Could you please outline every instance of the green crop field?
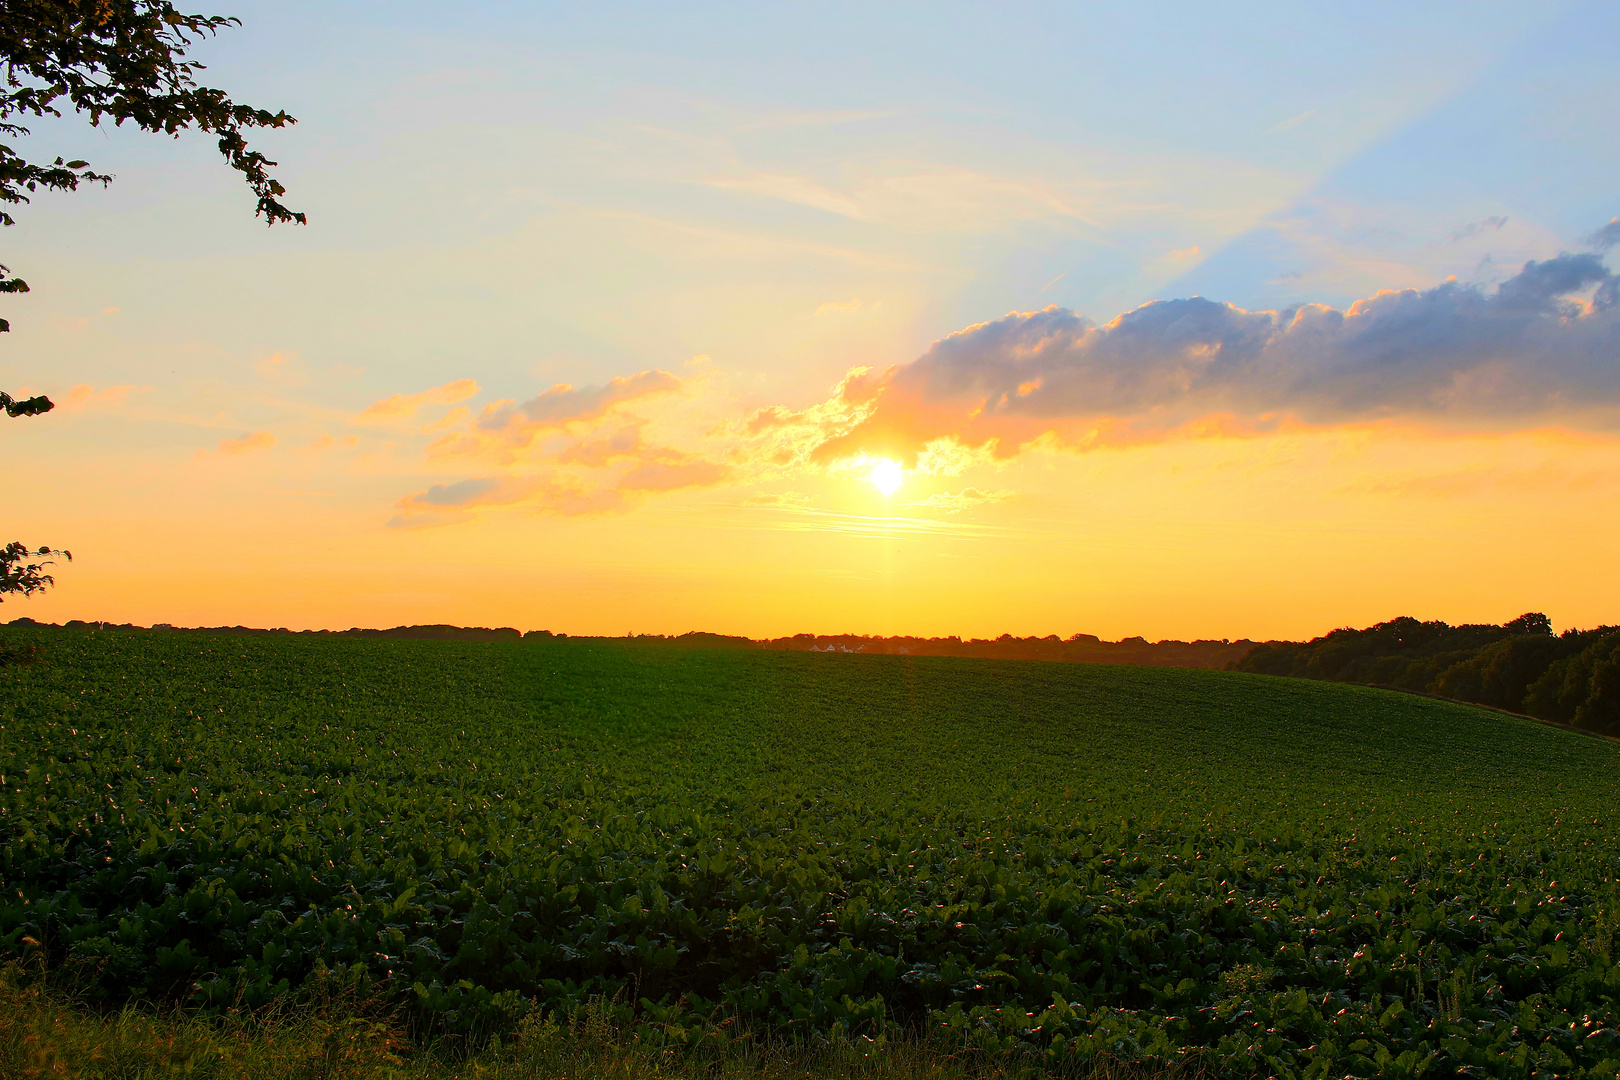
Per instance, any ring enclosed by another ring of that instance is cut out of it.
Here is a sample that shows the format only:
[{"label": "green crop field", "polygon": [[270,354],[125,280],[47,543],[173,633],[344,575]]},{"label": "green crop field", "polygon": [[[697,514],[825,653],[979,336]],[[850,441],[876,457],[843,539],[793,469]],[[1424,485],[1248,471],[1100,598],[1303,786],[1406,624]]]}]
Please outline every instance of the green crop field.
[{"label": "green crop field", "polygon": [[11,629],[7,641],[40,646],[38,661],[0,668],[0,954],[94,973],[90,994],[210,1007],[265,1005],[325,964],[406,1003],[424,1030],[491,1032],[532,1008],[566,1011],[603,998],[666,1034],[707,1037],[724,1021],[787,1038],[900,1030],[1058,1062],[1098,1057],[1199,1060],[1218,1073],[1320,1076],[1606,1076],[1620,1072],[1619,745],[1472,707],[1364,688],[1233,673],[992,661],[709,650],[582,640],[493,644]]}]

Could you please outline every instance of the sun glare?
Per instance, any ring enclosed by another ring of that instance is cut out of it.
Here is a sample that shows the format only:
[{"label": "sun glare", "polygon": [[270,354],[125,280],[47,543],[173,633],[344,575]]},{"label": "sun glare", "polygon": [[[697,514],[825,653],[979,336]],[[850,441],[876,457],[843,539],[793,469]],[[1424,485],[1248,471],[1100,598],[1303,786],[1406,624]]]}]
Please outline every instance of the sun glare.
[{"label": "sun glare", "polygon": [[904,479],[904,471],[898,463],[888,459],[879,459],[874,465],[869,476],[870,481],[884,496],[891,496],[901,485]]}]

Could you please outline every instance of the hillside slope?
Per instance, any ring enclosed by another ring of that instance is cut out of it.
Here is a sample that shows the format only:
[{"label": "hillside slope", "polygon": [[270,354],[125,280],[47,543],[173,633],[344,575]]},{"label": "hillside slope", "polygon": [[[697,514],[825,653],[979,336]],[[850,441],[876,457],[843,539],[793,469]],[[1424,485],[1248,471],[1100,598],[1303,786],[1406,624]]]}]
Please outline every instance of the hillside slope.
[{"label": "hillside slope", "polygon": [[508,1022],[532,1001],[555,1010],[614,993],[644,1018],[702,1033],[705,1017],[730,1014],[784,1033],[905,1025],[1002,1049],[1061,1057],[1202,1055],[1225,1071],[1344,1076],[1483,1069],[1495,1075],[1614,1075],[1617,1042],[1615,779],[1620,745],[1465,706],[1358,687],[1226,672],[665,647],[619,642],[463,643],[36,630],[7,635],[43,646],[43,662],[0,670],[0,951],[46,948],[54,964],[94,964],[103,994],[260,1005],[298,985],[317,963],[352,968],[441,1028],[473,1032]]}]

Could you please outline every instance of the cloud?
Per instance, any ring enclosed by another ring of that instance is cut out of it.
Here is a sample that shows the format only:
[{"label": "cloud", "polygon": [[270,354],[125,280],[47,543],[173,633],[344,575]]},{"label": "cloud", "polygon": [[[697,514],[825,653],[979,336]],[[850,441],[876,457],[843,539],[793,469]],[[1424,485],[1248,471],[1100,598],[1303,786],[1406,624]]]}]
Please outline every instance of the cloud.
[{"label": "cloud", "polygon": [[1472,222],[1451,234],[1451,240],[1455,243],[1469,239],[1486,231],[1499,232],[1508,224],[1509,218],[1505,216],[1488,216],[1480,221]]},{"label": "cloud", "polygon": [[920,509],[944,513],[956,513],[982,505],[1003,501],[1014,497],[1016,493],[1008,490],[984,491],[969,486],[958,493],[941,492],[906,504],[909,508]]},{"label": "cloud", "polygon": [[1317,109],[1310,109],[1276,124],[1266,130],[1265,134],[1272,135],[1284,133],[1304,123],[1314,117],[1317,113]]},{"label": "cloud", "polygon": [[456,483],[431,485],[426,492],[414,497],[413,501],[421,505],[436,507],[463,507],[477,503],[484,497],[502,488],[503,482],[498,478],[487,477],[464,480]]},{"label": "cloud", "polygon": [[[969,327],[936,343],[918,359],[880,374],[855,371],[818,410],[844,425],[825,423],[811,456],[825,461],[864,453],[913,458],[922,446],[940,438],[996,448],[1002,457],[1052,431],[1070,446],[1160,437],[1199,421],[1209,430],[1256,433],[1275,428],[1284,419],[1320,424],[1398,417],[1501,424],[1550,420],[1611,425],[1620,411],[1620,280],[1589,252],[1530,262],[1493,292],[1451,280],[1430,290],[1386,290],[1341,310],[1317,304],[1257,313],[1198,297],[1151,302],[1102,326],[1056,305]],[[776,409],[757,412],[749,424],[805,427],[809,413]]]},{"label": "cloud", "polygon": [[1616,217],[1590,235],[1586,240],[1587,245],[1594,250],[1606,251],[1620,243],[1620,217]]},{"label": "cloud", "polygon": [[290,387],[303,387],[308,385],[311,380],[306,367],[297,353],[283,353],[278,351],[259,359],[255,364],[255,370],[268,381]]},{"label": "cloud", "polygon": [[416,394],[397,393],[387,398],[372,404],[355,417],[355,423],[365,424],[388,423],[410,419],[425,404],[456,404],[469,398],[478,393],[480,388],[474,379],[462,378]]},{"label": "cloud", "polygon": [[[473,459],[508,467],[543,459],[595,468],[622,457],[674,460],[687,456],[681,451],[643,445],[640,430],[648,421],[622,414],[624,406],[698,385],[708,377],[705,371],[685,380],[662,370],[650,369],[633,375],[615,378],[602,385],[579,387],[561,383],[525,402],[505,399],[490,403],[463,427],[464,414],[425,427],[424,434],[450,428],[426,448],[427,457],[434,460]],[[694,367],[706,368],[707,356],[694,358]],[[616,424],[618,429],[604,435],[599,429]],[[559,448],[560,438],[573,440]]]},{"label": "cloud", "polygon": [[805,464],[819,447],[854,430],[869,417],[875,405],[870,384],[875,378],[869,368],[859,367],[850,370],[842,380],[832,388],[828,399],[799,411],[775,405],[759,409],[741,420],[723,426],[717,433],[732,440],[731,459],[738,463],[783,467]]},{"label": "cloud", "polygon": [[151,387],[138,387],[126,384],[103,388],[99,390],[89,384],[74,384],[58,404],[63,410],[72,411],[89,408],[119,408],[126,404],[127,397],[133,390],[149,390]]},{"label": "cloud", "polygon": [[514,506],[534,511],[572,516],[620,511],[627,507],[622,492],[610,487],[592,488],[571,477],[550,475],[538,477],[479,477],[456,482],[431,485],[426,491],[400,499],[397,512],[388,522],[390,528],[417,528],[455,524],[474,519],[476,508]]},{"label": "cloud", "polygon": [[387,524],[393,528],[440,526],[470,520],[476,515],[472,512],[475,507],[505,505],[520,501],[534,493],[532,485],[511,479],[491,476],[430,485],[427,490],[401,499],[397,505],[399,511]]},{"label": "cloud", "polygon": [[277,443],[276,437],[268,431],[258,431],[236,438],[221,439],[217,447],[219,452],[226,455],[239,455],[253,451],[273,448]]},{"label": "cloud", "polygon": [[684,456],[680,451],[665,447],[646,446],[642,438],[645,421],[637,420],[603,436],[578,440],[559,450],[553,459],[559,464],[576,464],[591,468],[599,468],[623,458],[662,460],[681,460]]},{"label": "cloud", "polygon": [[779,493],[756,492],[744,501],[744,506],[755,507],[767,507],[791,509],[801,509],[809,507],[812,501],[808,495],[795,491],[788,491]]},{"label": "cloud", "polygon": [[836,193],[807,177],[775,173],[755,172],[739,176],[709,178],[702,182],[710,186],[723,189],[743,191],[802,205],[843,216],[857,218],[861,216],[861,208],[857,202]]},{"label": "cloud", "polygon": [[829,301],[821,303],[815,310],[814,315],[821,316],[830,314],[851,313],[861,310],[862,302],[858,297],[847,301]]},{"label": "cloud", "polygon": [[[1069,219],[1087,225],[1097,225],[1094,203],[1111,187],[1136,187],[1128,181],[1092,179],[1079,181],[1073,168],[1062,169],[1063,180],[1051,182],[1038,176],[1007,176],[936,164],[907,162],[894,169],[892,162],[865,167],[852,163],[840,172],[840,191],[810,176],[758,171],[700,179],[707,186],[788,202],[844,217],[912,230],[971,232],[993,225],[1033,219]],[[1109,208],[1127,211],[1137,200],[1126,200]]]},{"label": "cloud", "polygon": [[429,434],[450,429],[465,420],[471,413],[466,405],[459,405],[449,411],[438,420],[423,426],[421,430],[422,434]]},{"label": "cloud", "polygon": [[557,385],[521,405],[509,404],[486,410],[476,423],[480,429],[491,431],[516,426],[531,429],[558,428],[573,422],[598,418],[614,406],[653,395],[671,392],[680,388],[682,380],[667,372],[650,368],[632,376],[618,377],[601,386],[577,388],[565,383]]},{"label": "cloud", "polygon": [[688,487],[711,486],[727,479],[732,471],[723,464],[700,460],[690,460],[681,462],[648,462],[635,467],[622,478],[619,487],[626,491],[649,492],[665,492]]},{"label": "cloud", "polygon": [[[585,475],[554,468],[531,474],[479,476],[453,482],[432,484],[424,491],[400,499],[396,516],[388,523],[394,528],[451,524],[472,519],[477,508],[506,506],[570,516],[627,511],[643,495],[717,484],[731,477],[732,468],[670,447],[643,445],[640,422],[626,427],[602,439],[579,442],[549,459],[556,465],[582,466],[594,471]],[[632,463],[620,474],[595,472],[626,458]]]}]

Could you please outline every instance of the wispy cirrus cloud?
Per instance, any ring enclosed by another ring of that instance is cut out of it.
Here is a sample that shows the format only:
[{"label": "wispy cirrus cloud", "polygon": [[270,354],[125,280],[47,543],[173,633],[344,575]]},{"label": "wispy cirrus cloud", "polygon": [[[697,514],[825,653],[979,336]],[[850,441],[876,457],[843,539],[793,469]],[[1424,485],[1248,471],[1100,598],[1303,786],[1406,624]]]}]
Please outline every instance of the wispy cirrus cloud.
[{"label": "wispy cirrus cloud", "polygon": [[940,513],[954,514],[980,506],[1004,501],[1014,498],[1017,493],[1007,490],[986,491],[973,487],[967,487],[956,493],[939,492],[906,504],[910,508]]},{"label": "wispy cirrus cloud", "polygon": [[128,384],[99,388],[86,384],[76,384],[70,388],[65,396],[57,403],[59,407],[69,411],[98,408],[120,408],[126,405],[128,397],[132,392],[152,389],[148,387],[139,387]]}]

